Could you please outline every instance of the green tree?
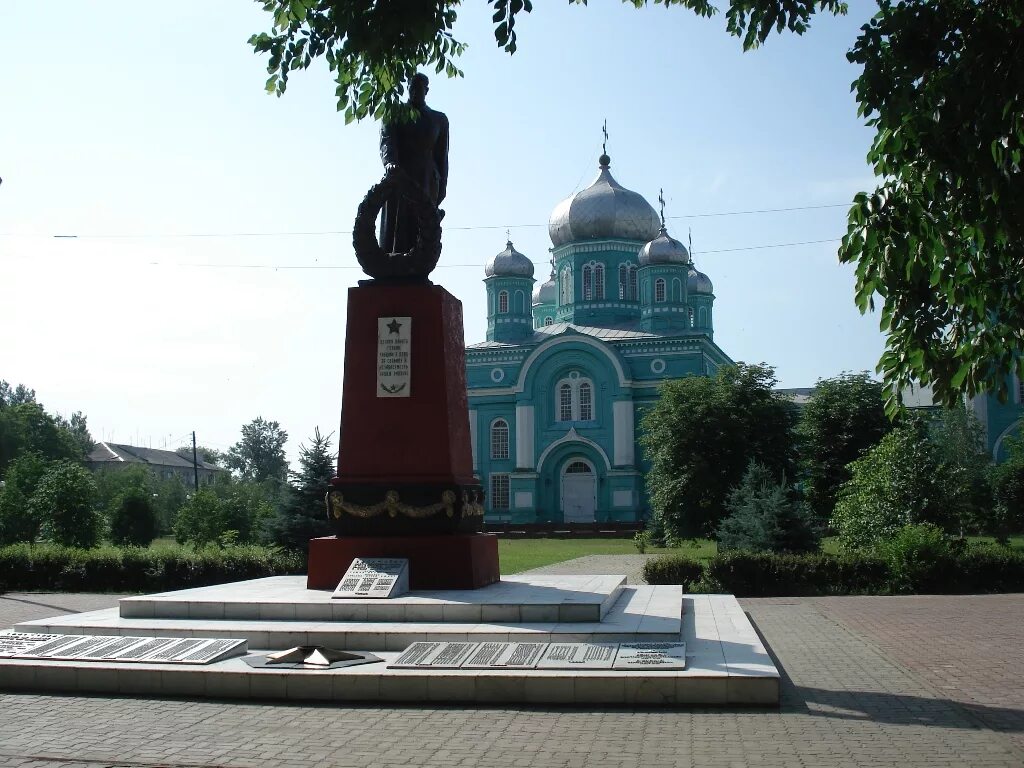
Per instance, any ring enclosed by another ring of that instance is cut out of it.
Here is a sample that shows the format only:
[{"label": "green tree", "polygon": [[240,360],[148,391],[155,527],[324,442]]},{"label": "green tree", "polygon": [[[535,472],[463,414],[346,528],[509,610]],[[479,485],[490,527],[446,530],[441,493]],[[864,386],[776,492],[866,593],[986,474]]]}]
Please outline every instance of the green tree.
[{"label": "green tree", "polygon": [[[346,122],[372,116],[376,118],[397,113],[403,86],[421,68],[445,73],[449,77],[463,76],[455,62],[467,47],[451,35],[461,0],[395,4],[368,0],[349,0],[343,3],[314,0],[257,0],[273,17],[271,33],[254,34],[248,41],[257,52],[269,54],[266,91],[280,95],[286,91],[290,72],[308,68],[319,56],[324,56],[336,80],[337,109],[344,113]],[[764,42],[774,29],[804,33],[818,8],[837,14],[845,12],[845,4],[836,0],[730,0],[725,23],[729,33],[742,38],[745,50]],[[493,7],[494,37],[503,50],[513,54],[517,49],[516,15],[534,10],[531,0],[486,0]],[[708,0],[655,0],[655,4],[676,5],[693,11],[708,18],[718,11]],[[622,0],[639,8],[648,5],[647,0]],[[585,6],[587,0],[569,0]]]},{"label": "green tree", "polygon": [[[219,466],[223,466],[224,458],[224,453],[202,445],[198,445],[196,449],[196,455],[198,459],[207,463]],[[175,450],[176,454],[189,461],[193,460],[193,450],[191,446],[181,446]]]},{"label": "green tree", "polygon": [[152,495],[143,488],[134,488],[122,495],[112,509],[109,518],[109,530],[110,540],[115,544],[122,546],[132,545],[137,546],[148,546],[156,536],[158,525],[157,515],[152,500]]},{"label": "green tree", "polygon": [[821,520],[827,520],[833,512],[838,488],[851,477],[847,467],[867,449],[877,444],[893,426],[884,413],[884,397],[881,383],[872,380],[867,372],[847,373],[828,379],[819,379],[812,394],[801,413],[797,428],[803,484],[808,503]]},{"label": "green tree", "polygon": [[209,489],[202,489],[196,493],[181,507],[174,524],[174,535],[177,542],[182,544],[189,543],[199,546],[217,542],[223,533],[221,508],[222,502],[216,493]]},{"label": "green tree", "polygon": [[311,538],[329,535],[331,528],[326,514],[325,497],[335,470],[335,456],[330,449],[330,435],[322,436],[318,428],[308,444],[299,445],[299,471],[291,473],[291,480],[284,503],[267,525],[268,540],[290,549],[305,551]]},{"label": "green tree", "polygon": [[0,477],[5,471],[7,466],[19,455],[26,452],[36,452],[48,460],[66,459],[81,461],[85,456],[75,435],[60,426],[55,418],[49,415],[41,405],[33,400],[6,407],[0,411]]},{"label": "green tree", "polygon": [[0,380],[0,411],[7,407],[36,401],[36,395],[34,390],[27,388],[23,383],[13,387],[5,380]]},{"label": "green tree", "polygon": [[29,502],[30,515],[41,521],[41,535],[43,539],[62,545],[89,548],[96,547],[103,534],[102,518],[96,507],[96,485],[90,472],[83,467],[70,461],[59,461],[53,463],[41,479]]},{"label": "green tree", "polygon": [[[854,85],[859,112],[876,131],[868,159],[880,181],[875,193],[855,196],[839,260],[857,265],[856,303],[863,312],[873,307],[876,293],[883,300],[881,323],[889,338],[880,362],[890,414],[897,410],[900,391],[912,383],[930,384],[937,398],[951,406],[960,392],[975,393],[985,388],[1005,390],[1006,374],[1019,363],[1015,356],[1024,348],[1024,301],[1017,287],[1024,260],[1024,136],[1024,6],[1019,2],[978,2],[974,0],[878,0],[878,13],[863,29],[847,59],[863,68]],[[337,109],[349,120],[400,114],[404,83],[420,68],[462,76],[454,62],[466,48],[451,36],[460,0],[401,4],[361,0],[335,4],[313,0],[258,0],[273,19],[271,31],[253,35],[249,41],[257,52],[269,55],[267,91],[282,94],[290,73],[324,56],[336,80]],[[726,31],[741,38],[745,51],[764,43],[773,31],[806,32],[815,13],[845,14],[846,4],[830,0],[728,0]],[[499,46],[513,54],[517,48],[516,16],[533,10],[530,0],[486,0],[493,8],[494,34]],[[704,17],[718,12],[708,0],[655,0],[654,4],[686,8]],[[649,0],[622,0],[642,9]]]},{"label": "green tree", "polygon": [[41,520],[34,515],[29,503],[39,484],[49,467],[49,463],[37,453],[29,452],[19,455],[8,467],[4,482],[0,490],[0,545],[18,542],[34,542],[39,536]]},{"label": "green tree", "polygon": [[221,536],[228,536],[230,540],[239,543],[252,543],[274,512],[272,490],[262,485],[244,481],[230,481],[215,486],[215,491],[221,500],[220,519]]},{"label": "green tree", "polygon": [[854,549],[871,548],[881,541],[892,538],[903,526],[930,522],[948,529],[957,527],[957,499],[961,497],[961,491],[955,487],[955,479],[943,464],[935,445],[927,438],[927,429],[923,422],[915,420],[892,430],[877,445],[851,464],[851,479],[841,487],[831,523],[844,547]]},{"label": "green tree", "polygon": [[983,520],[981,531],[993,535],[997,541],[1004,544],[1008,543],[1010,534],[1024,532],[1024,444],[1011,438],[1007,441],[1009,448],[1009,457],[1003,463],[989,467],[989,481],[992,489],[993,503],[988,515]]},{"label": "green tree", "polygon": [[59,415],[54,417],[55,422],[60,430],[64,432],[66,440],[73,449],[73,459],[84,461],[95,447],[95,443],[87,426],[87,417],[82,413],[77,411],[72,414],[70,421]]},{"label": "green tree", "polygon": [[640,441],[651,467],[646,479],[655,515],[654,525],[675,539],[711,535],[726,512],[725,503],[730,489],[741,481],[749,461],[758,460],[777,476],[792,474],[794,456],[793,435],[794,414],[792,406],[773,390],[777,383],[771,366],[740,364],[720,368],[714,377],[693,376],[663,383],[657,403],[642,419]]},{"label": "green tree", "polygon": [[284,448],[288,435],[276,421],[265,421],[262,417],[258,417],[242,427],[242,436],[240,441],[231,447],[225,457],[225,463],[227,467],[237,472],[241,478],[259,483],[269,479],[284,483],[288,472],[288,466]]},{"label": "green tree", "polygon": [[778,481],[763,464],[753,461],[748,466],[741,482],[730,492],[726,505],[729,514],[717,528],[717,540],[719,551],[738,550],[796,553],[816,551],[820,543],[821,527],[809,506],[796,496],[783,478]]},{"label": "green tree", "polygon": [[982,424],[960,403],[952,408],[945,409],[929,424],[929,437],[948,483],[949,503],[954,511],[955,524],[959,529],[960,534],[989,527],[993,505],[990,477],[991,460],[987,448]]}]

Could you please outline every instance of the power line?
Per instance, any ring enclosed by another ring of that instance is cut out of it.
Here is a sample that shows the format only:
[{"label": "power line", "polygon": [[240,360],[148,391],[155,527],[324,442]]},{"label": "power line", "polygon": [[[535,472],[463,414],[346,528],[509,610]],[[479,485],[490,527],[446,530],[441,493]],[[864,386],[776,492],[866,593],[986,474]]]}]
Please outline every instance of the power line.
[{"label": "power line", "polygon": [[[185,233],[91,234],[56,234],[52,235],[25,233],[0,233],[0,237],[95,240],[102,239],[175,239],[288,237],[331,236],[352,235],[352,230],[313,230],[307,231],[231,232]],[[849,207],[849,202],[823,205],[809,205],[789,207],[698,213],[665,217],[669,220],[767,214]],[[523,223],[521,224],[509,224],[454,226],[444,227],[448,231],[463,231],[519,229],[546,227],[547,223]]]}]

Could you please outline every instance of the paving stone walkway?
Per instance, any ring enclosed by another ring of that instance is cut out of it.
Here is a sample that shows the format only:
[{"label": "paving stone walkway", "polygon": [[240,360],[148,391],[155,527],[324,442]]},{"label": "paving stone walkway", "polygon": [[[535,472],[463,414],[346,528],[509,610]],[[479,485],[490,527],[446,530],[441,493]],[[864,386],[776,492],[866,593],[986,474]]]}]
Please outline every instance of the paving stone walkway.
[{"label": "paving stone walkway", "polygon": [[[1024,594],[983,597],[830,598],[742,600],[783,672],[783,704],[778,710],[584,710],[568,708],[467,709],[462,707],[338,706],[20,694],[0,694],[0,766],[81,768],[101,766],[208,766],[296,768],[310,766],[445,766],[598,766],[623,767],[702,766],[729,768],[761,766],[976,766],[980,768],[1020,768],[1024,763],[1024,699],[1021,695],[1021,655],[1024,651]],[[0,627],[26,618],[114,605],[115,595],[0,595]]]}]

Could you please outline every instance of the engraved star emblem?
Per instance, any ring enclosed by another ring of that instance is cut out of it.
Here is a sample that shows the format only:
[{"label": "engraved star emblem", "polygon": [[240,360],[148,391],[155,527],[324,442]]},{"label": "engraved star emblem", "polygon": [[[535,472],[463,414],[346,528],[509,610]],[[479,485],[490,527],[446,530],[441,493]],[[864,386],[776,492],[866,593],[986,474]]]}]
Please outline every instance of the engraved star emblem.
[{"label": "engraved star emblem", "polygon": [[399,330],[402,324],[395,319],[393,319],[387,326],[389,330],[389,334],[399,334]]}]

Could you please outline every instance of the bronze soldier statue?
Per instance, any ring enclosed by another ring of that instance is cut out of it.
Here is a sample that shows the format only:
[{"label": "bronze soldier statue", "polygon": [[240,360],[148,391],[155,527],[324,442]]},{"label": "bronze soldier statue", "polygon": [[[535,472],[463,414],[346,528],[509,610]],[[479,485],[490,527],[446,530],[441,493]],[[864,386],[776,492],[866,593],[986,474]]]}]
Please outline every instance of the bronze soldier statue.
[{"label": "bronze soldier statue", "polygon": [[[427,106],[425,100],[429,87],[429,80],[425,75],[418,73],[410,79],[408,105],[415,108],[419,114],[414,120],[406,122],[398,121],[387,122],[381,127],[380,152],[386,171],[398,168],[405,172],[423,191],[434,206],[438,207],[445,198],[447,184],[449,127],[446,115]],[[414,212],[394,193],[386,201],[381,211],[379,244],[385,253],[407,253],[415,247],[417,227]]]}]

